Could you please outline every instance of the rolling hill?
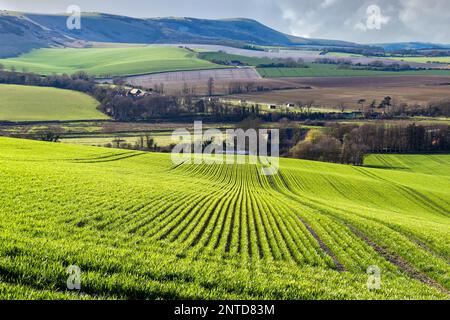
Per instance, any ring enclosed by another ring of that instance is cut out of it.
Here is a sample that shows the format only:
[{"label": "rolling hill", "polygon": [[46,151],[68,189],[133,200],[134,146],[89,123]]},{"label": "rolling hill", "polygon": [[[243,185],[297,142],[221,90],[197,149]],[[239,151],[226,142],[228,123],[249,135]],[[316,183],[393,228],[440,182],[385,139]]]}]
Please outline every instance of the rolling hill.
[{"label": "rolling hill", "polygon": [[[0,191],[2,195],[0,210],[0,298],[117,299],[407,299],[449,299],[450,281],[450,231],[449,156],[379,156],[370,160],[371,167],[356,167],[281,158],[279,175],[269,177],[259,175],[260,165],[173,165],[169,155],[97,148],[0,138]],[[77,265],[82,271],[81,296],[66,290],[67,267]],[[381,272],[381,287],[376,290],[367,290],[368,266],[377,266]],[[383,168],[393,160],[395,165]]]},{"label": "rolling hill", "polygon": [[98,102],[89,96],[78,92],[52,88],[0,84],[0,121],[53,121],[76,120],[97,120],[108,119],[108,117],[96,109]]},{"label": "rolling hill", "polygon": [[57,31],[49,29],[35,22],[23,15],[18,13],[0,11],[0,57],[7,57],[19,55],[20,53],[27,52],[33,49],[52,46],[53,47],[63,47],[67,45],[76,46],[76,40],[64,35]]},{"label": "rolling hill", "polygon": [[137,43],[151,44],[156,43],[200,43],[242,45],[246,44],[276,46],[305,45],[336,46],[359,46],[355,44],[342,41],[311,39],[296,37],[279,32],[251,19],[236,19],[214,20],[187,18],[162,18],[142,19],[99,13],[83,13],[81,30],[69,30],[66,26],[67,15],[30,14],[26,13],[14,13],[2,11],[0,15],[0,58],[15,55],[33,48],[60,46],[73,46],[78,47],[88,41],[94,42]]}]

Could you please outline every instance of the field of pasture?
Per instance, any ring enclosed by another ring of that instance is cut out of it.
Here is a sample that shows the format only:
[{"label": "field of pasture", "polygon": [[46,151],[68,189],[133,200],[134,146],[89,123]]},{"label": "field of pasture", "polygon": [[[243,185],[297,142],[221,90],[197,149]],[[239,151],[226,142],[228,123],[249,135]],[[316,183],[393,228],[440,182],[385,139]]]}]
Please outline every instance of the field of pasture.
[{"label": "field of pasture", "polygon": [[259,68],[257,69],[261,76],[265,78],[299,77],[341,77],[376,76],[406,76],[410,75],[419,76],[450,76],[450,70],[421,70],[399,71],[381,71],[365,70],[343,69],[339,69],[337,65],[325,64],[317,64],[308,64],[309,68]]},{"label": "field of pasture", "polygon": [[107,116],[96,109],[99,103],[93,98],[85,94],[75,91],[44,87],[40,87],[0,84],[0,121],[49,121],[56,120],[60,121],[75,120],[97,120],[108,119]]},{"label": "field of pasture", "polygon": [[[450,171],[450,157],[446,155],[422,156],[372,156],[366,168],[288,159],[281,159],[279,174],[272,176],[260,175],[261,164],[229,165],[173,165],[169,155],[0,138],[0,190],[2,194],[0,219],[0,298],[13,299],[61,298],[162,299],[449,299],[450,283]],[[75,264],[82,270],[81,293],[66,290],[67,268]],[[381,287],[377,290],[367,290],[368,266],[377,266],[381,271]]]},{"label": "field of pasture", "polygon": [[84,71],[92,75],[101,77],[143,74],[172,71],[189,70],[208,69],[221,67],[205,60],[198,59],[196,54],[183,48],[158,46],[150,46],[142,47],[126,46],[124,47],[87,48],[73,49],[75,48],[56,49],[39,49],[15,58],[4,59],[0,59],[0,63],[8,69],[15,67],[17,71],[27,71],[45,75],[54,74],[72,74],[78,71]]}]

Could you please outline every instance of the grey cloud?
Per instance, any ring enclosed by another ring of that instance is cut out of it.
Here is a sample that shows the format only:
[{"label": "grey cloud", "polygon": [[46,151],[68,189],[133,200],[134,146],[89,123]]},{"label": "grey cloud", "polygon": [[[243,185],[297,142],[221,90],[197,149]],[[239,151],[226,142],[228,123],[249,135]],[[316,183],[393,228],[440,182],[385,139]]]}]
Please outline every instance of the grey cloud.
[{"label": "grey cloud", "polygon": [[[450,26],[450,0],[444,0],[308,0],[279,0],[278,4],[283,14],[283,19],[287,24],[290,32],[303,36],[342,39],[366,43],[375,42],[422,41],[450,43],[450,34],[448,30]],[[377,5],[381,10],[381,27],[377,29],[367,28],[367,8],[372,5]]]}]

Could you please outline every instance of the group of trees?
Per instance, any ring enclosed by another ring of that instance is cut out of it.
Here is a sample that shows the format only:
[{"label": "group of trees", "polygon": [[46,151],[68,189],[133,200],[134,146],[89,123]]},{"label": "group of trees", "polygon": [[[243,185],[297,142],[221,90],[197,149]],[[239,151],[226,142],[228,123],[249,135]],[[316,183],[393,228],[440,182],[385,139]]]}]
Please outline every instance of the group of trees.
[{"label": "group of trees", "polygon": [[395,99],[389,96],[382,98],[379,102],[376,99],[369,103],[366,99],[359,99],[357,102],[360,107],[360,110],[366,119],[380,118],[387,119],[397,117],[429,116],[430,117],[450,117],[450,100],[433,101],[424,106],[416,104],[410,105],[404,102],[398,104]]},{"label": "group of trees", "polygon": [[321,64],[330,64],[337,65],[338,69],[366,70],[373,71],[406,71],[414,69],[408,64],[404,63],[386,63],[378,60],[367,63],[369,64],[364,64],[359,62],[353,63],[351,59],[343,58],[334,59],[332,58],[317,58],[314,63]]},{"label": "group of trees", "polygon": [[104,145],[104,147],[113,148],[128,149],[144,151],[163,152],[167,151],[168,148],[160,147],[155,141],[153,137],[149,134],[145,134],[136,138],[136,140],[132,143],[118,136],[112,140],[112,142]]},{"label": "group of trees", "polygon": [[441,117],[450,117],[450,100],[444,100],[442,101],[437,101],[429,103],[427,107],[423,107],[419,105],[405,106],[405,110],[399,110],[409,116],[418,116]]},{"label": "group of trees", "polygon": [[413,69],[409,64],[403,63],[389,63],[387,64],[381,61],[374,61],[372,62],[371,62],[366,66],[359,64],[355,64],[353,68],[354,69],[360,69],[378,71],[404,71],[413,70]]},{"label": "group of trees", "polygon": [[304,61],[302,58],[295,59],[291,58],[278,58],[276,59],[272,59],[271,58],[272,62],[259,64],[255,67],[262,68],[308,68],[308,66]]},{"label": "group of trees", "polygon": [[356,125],[334,124],[327,126],[325,130],[310,130],[306,138],[298,142],[291,150],[291,156],[305,159],[349,164],[358,165],[362,165],[366,154],[371,153],[422,153],[441,152],[450,151],[450,126],[446,125],[431,125],[427,126],[412,124],[390,124],[382,123],[380,124],[365,124],[361,126]]},{"label": "group of trees", "polygon": [[43,76],[32,73],[21,73],[17,72],[0,70],[0,83],[7,84],[27,85],[51,87],[67,89],[93,94],[95,91],[97,86],[93,79],[85,72],[78,72],[72,75],[55,75]]},{"label": "group of trees", "polygon": [[338,52],[352,54],[357,54],[365,56],[377,56],[381,57],[386,55],[386,54],[385,50],[381,47],[376,47],[372,46],[370,47],[353,48],[351,47],[342,47],[330,48],[321,52],[320,55],[325,55],[329,53],[330,52]]}]

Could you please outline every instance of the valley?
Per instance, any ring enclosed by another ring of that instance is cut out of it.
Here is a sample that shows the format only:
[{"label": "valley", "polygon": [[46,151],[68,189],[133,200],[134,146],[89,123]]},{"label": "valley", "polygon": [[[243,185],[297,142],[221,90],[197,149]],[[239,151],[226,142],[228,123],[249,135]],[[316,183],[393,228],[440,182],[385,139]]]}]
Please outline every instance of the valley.
[{"label": "valley", "polygon": [[[285,301],[292,303],[308,300],[450,300],[450,45],[419,42],[385,42],[369,36],[365,44],[341,40],[332,30],[315,39],[313,31],[322,24],[305,27],[300,11],[273,11],[274,20],[259,21],[247,18],[222,18],[223,8],[207,15],[206,7],[195,9],[211,19],[181,16],[142,18],[149,12],[129,2],[135,13],[132,17],[110,13],[80,12],[81,30],[67,27],[68,14],[0,11],[0,252],[0,300],[89,300],[198,301],[218,300]],[[351,34],[382,35],[383,31],[354,25]],[[226,8],[238,16],[246,12],[244,3],[238,8]],[[336,8],[334,1],[324,1],[319,10]],[[358,22],[367,8],[353,8]],[[173,154],[182,149],[183,161],[176,162]],[[268,27],[284,22],[284,32]],[[75,287],[73,271],[80,276]],[[392,20],[385,18],[382,28]]]}]

